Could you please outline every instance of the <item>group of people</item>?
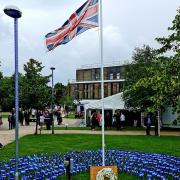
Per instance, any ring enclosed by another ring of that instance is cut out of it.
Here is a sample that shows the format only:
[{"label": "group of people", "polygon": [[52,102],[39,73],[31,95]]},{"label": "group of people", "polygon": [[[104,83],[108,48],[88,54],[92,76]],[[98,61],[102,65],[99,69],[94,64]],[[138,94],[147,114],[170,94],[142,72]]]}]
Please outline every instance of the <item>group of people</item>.
[{"label": "group of people", "polygon": [[[30,124],[30,120],[33,119],[35,121],[37,121],[37,123],[40,127],[41,129],[45,123],[47,130],[50,130],[50,126],[52,125],[53,117],[53,113],[57,118],[58,125],[62,124],[62,116],[61,109],[56,109],[55,111],[47,110],[49,109],[41,110],[37,110],[33,108],[28,110],[26,109],[19,108],[19,111],[18,116],[19,122],[21,126],[25,125],[27,126]],[[15,128],[16,120],[15,114],[15,110],[14,107],[10,113],[9,112],[8,118],[9,126],[9,130],[13,129]]]},{"label": "group of people", "polygon": [[[105,111],[104,120],[104,126],[106,130],[109,127],[111,130],[112,126],[116,127],[117,131],[118,130],[124,127],[125,123],[125,116],[122,112],[118,111],[116,111],[114,115],[113,114],[113,118],[111,115],[109,111],[107,111],[106,113]],[[94,130],[95,128],[96,127],[101,127],[102,123],[102,118],[101,111],[97,113],[98,112],[94,111],[91,116],[91,126],[92,124],[91,129]]]},{"label": "group of people", "polygon": [[125,115],[122,113],[124,112],[119,111],[115,112],[115,113],[113,117],[114,119],[113,123],[117,130],[118,130],[124,127],[125,125]]},{"label": "group of people", "polygon": [[46,129],[49,130],[51,129],[51,127],[53,119],[53,112],[46,109],[47,110],[42,110],[38,111],[36,117],[37,115],[37,123],[39,126],[39,130],[42,130],[44,124],[46,125]]},{"label": "group of people", "polygon": [[[19,108],[19,114],[18,112],[19,120],[19,124],[20,122],[21,126],[26,125],[29,125],[29,123],[30,111],[29,113],[27,109],[23,110],[24,109]],[[10,113],[9,112],[8,118],[9,126],[9,130],[14,129],[15,127],[15,110],[14,107]],[[25,120],[25,124],[24,123]]]},{"label": "group of people", "polygon": [[104,121],[105,119],[105,128],[106,130],[109,126],[111,130],[112,127],[114,127],[118,130],[124,127],[125,125],[125,115],[120,111],[115,111],[114,115],[113,116],[112,118],[110,114],[108,110],[105,114]]},{"label": "group of people", "polygon": [[44,111],[40,110],[42,111],[38,111],[37,116],[37,120],[39,127],[40,125],[40,130],[41,130],[43,125],[45,124],[46,125],[46,129],[49,130],[51,129],[52,121],[53,123],[54,117],[53,118],[54,114],[57,118],[58,125],[61,125],[62,123],[62,113],[60,108],[58,109],[54,110],[56,111],[45,109]]},{"label": "group of people", "polygon": [[91,129],[94,130],[95,130],[95,127],[100,127],[101,125],[101,121],[102,117],[100,112],[96,113],[96,111],[94,111],[91,116],[91,125],[92,123]]}]

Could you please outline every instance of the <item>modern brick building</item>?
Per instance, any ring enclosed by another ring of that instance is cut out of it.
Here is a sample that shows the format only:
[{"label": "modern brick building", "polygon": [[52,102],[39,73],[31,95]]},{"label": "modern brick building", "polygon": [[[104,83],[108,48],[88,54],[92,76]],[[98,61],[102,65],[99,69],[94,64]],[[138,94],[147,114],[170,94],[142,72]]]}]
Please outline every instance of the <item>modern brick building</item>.
[{"label": "modern brick building", "polygon": [[[79,101],[86,100],[92,100],[101,99],[101,70],[100,66],[96,65],[90,65],[88,66],[84,66],[76,70],[76,80],[71,82],[71,94],[74,98],[74,99]],[[104,65],[104,97],[110,96],[118,93],[122,91],[122,89],[125,77],[125,65],[121,65],[116,63],[110,63],[112,64],[108,64]]]}]

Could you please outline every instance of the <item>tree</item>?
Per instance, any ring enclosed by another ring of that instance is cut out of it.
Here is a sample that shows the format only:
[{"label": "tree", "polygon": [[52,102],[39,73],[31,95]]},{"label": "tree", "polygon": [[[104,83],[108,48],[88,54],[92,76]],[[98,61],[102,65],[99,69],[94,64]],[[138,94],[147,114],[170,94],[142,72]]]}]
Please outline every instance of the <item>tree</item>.
[{"label": "tree", "polygon": [[28,108],[32,107],[37,108],[42,108],[46,105],[49,105],[51,101],[51,88],[47,85],[49,81],[50,76],[43,76],[41,73],[44,67],[41,62],[38,61],[33,59],[31,59],[24,65],[24,69],[25,73],[23,82],[24,86],[22,88],[22,96],[24,100],[23,102],[24,106]]},{"label": "tree", "polygon": [[162,53],[164,53],[168,51],[172,51],[180,57],[180,28],[180,6],[177,11],[177,15],[176,15],[174,20],[172,22],[172,26],[167,29],[171,32],[172,32],[168,37],[158,38],[155,39],[163,46],[157,51],[161,54]]},{"label": "tree", "polygon": [[13,77],[4,77],[0,79],[0,104],[2,107],[3,111],[10,111],[14,105],[14,90],[13,81]]},{"label": "tree", "polygon": [[[134,58],[135,65],[133,64],[128,66],[127,71],[126,81],[124,91],[124,98],[128,107],[138,107],[141,109],[145,109],[149,111],[153,111],[159,109],[161,109],[167,106],[172,106],[176,112],[180,112],[180,70],[179,72],[180,66],[180,9],[178,9],[178,13],[175,18],[173,22],[173,26],[167,29],[174,32],[167,37],[157,38],[158,42],[163,46],[154,52],[154,53],[149,55],[149,60],[147,63],[147,58],[145,58],[148,53],[144,53],[143,49],[136,51]],[[164,55],[167,51],[171,51],[171,56]]]},{"label": "tree", "polygon": [[[161,38],[156,38],[156,40],[163,46],[157,50],[159,57],[158,55],[158,60],[159,68],[153,76],[148,78],[145,84],[146,86],[150,86],[158,92],[153,96],[151,98],[154,104],[154,108],[158,108],[160,106],[172,106],[174,111],[180,113],[180,8],[178,8],[177,13],[171,27],[168,27],[168,29],[171,33],[169,36]],[[170,52],[171,56],[167,56],[167,52]]]},{"label": "tree", "polygon": [[180,112],[179,104],[180,88],[180,83],[179,79],[180,75],[179,68],[180,70],[180,64],[176,56],[174,57],[158,57],[156,62],[150,67],[147,67],[147,71],[151,72],[151,75],[142,78],[137,81],[134,86],[134,89],[137,90],[143,87],[150,90],[150,92],[147,96],[151,103],[147,109],[149,111],[156,111],[154,110],[165,108],[166,106],[170,106],[174,107],[174,111]]},{"label": "tree", "polygon": [[68,106],[72,106],[73,102],[73,97],[70,96],[70,84],[69,82],[67,86],[66,86],[61,83],[57,83],[54,87],[55,93],[55,103],[59,104],[63,104],[67,106],[68,108]]},{"label": "tree", "polygon": [[156,51],[148,46],[149,45],[145,45],[141,48],[135,48],[132,58],[132,63],[127,66],[126,69],[126,73],[125,84],[123,90],[123,96],[125,101],[125,105],[128,107],[132,107],[135,109],[144,110],[148,108],[148,107],[152,105],[152,100],[151,102],[150,97],[154,92],[151,88],[143,86],[137,86],[138,81],[144,78],[151,76],[152,72],[149,71],[148,67],[152,67],[153,61],[156,57]]},{"label": "tree", "polygon": [[54,94],[55,98],[55,104],[59,104],[59,105],[64,103],[63,100],[63,99],[66,94],[66,85],[65,87],[62,83],[59,83],[55,84],[54,88],[55,96]]},{"label": "tree", "polygon": [[[0,72],[0,81],[3,77],[3,75],[1,71]],[[0,62],[0,68],[1,66],[1,60]]]}]

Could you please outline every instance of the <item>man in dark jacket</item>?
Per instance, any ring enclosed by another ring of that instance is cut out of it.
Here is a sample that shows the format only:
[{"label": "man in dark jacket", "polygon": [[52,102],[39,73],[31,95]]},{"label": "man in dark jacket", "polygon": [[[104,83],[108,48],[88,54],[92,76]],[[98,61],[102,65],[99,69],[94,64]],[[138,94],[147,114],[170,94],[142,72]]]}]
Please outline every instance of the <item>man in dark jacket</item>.
[{"label": "man in dark jacket", "polygon": [[150,130],[151,124],[152,120],[151,122],[151,117],[150,113],[148,113],[145,119],[146,131],[146,135],[150,135]]}]

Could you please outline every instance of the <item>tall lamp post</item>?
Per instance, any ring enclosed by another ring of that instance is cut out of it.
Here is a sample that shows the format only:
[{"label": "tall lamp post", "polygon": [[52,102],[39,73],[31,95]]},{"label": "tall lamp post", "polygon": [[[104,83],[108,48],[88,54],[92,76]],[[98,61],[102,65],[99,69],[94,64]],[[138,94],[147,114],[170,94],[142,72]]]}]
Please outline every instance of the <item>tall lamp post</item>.
[{"label": "tall lamp post", "polygon": [[53,113],[53,109],[54,95],[53,82],[53,71],[56,69],[53,67],[49,68],[52,70],[52,90],[51,103],[52,117],[52,134],[54,134],[54,124]]},{"label": "tall lamp post", "polygon": [[18,7],[14,6],[8,6],[4,8],[4,13],[9,16],[13,18],[14,18],[14,35],[15,57],[15,111],[16,123],[15,132],[16,150],[16,158],[15,175],[15,179],[18,180],[18,148],[19,150],[18,144],[18,140],[19,122],[18,124],[19,120],[18,114],[19,108],[19,97],[18,76],[18,17],[19,19],[22,15],[22,12],[20,11]]}]

